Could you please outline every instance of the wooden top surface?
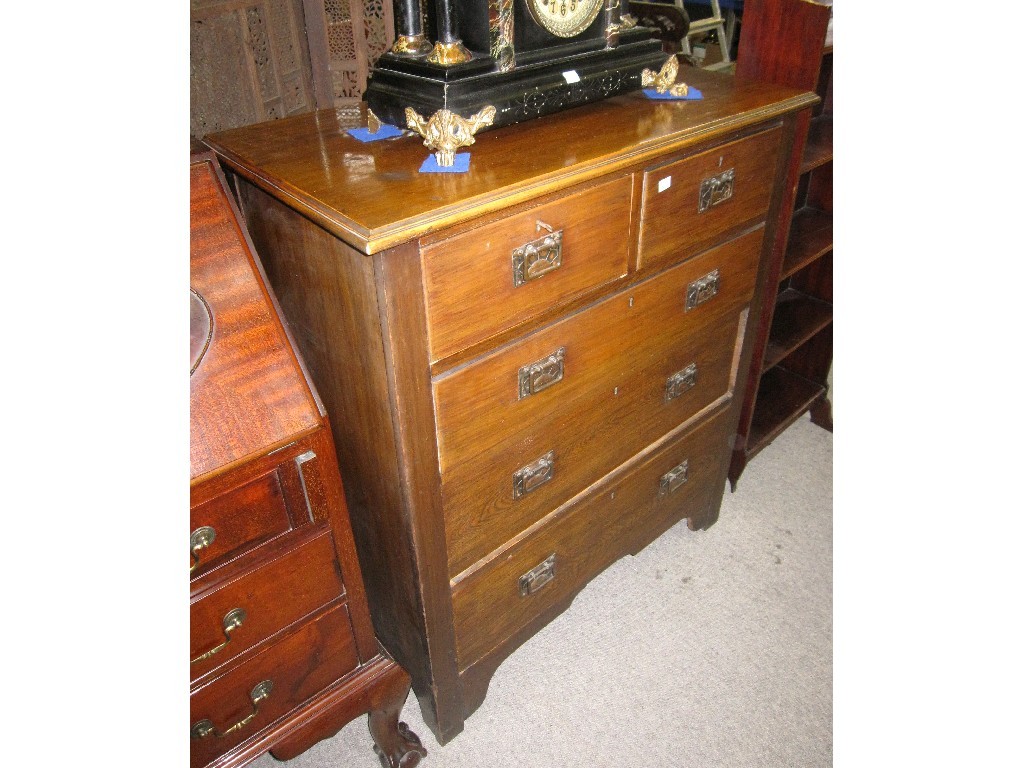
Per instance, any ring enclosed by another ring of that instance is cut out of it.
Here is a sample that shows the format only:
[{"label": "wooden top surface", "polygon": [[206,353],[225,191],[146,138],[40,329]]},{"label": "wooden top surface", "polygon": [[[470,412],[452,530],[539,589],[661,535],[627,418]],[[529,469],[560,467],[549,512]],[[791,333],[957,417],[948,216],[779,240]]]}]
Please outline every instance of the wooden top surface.
[{"label": "wooden top surface", "polygon": [[255,263],[247,236],[240,227],[209,152],[205,159],[191,164],[191,289],[194,369],[190,376],[190,459],[192,483],[295,439],[321,424],[320,409],[266,287],[261,268]]},{"label": "wooden top surface", "polygon": [[698,101],[655,101],[638,91],[500,129],[483,131],[469,148],[471,163],[468,174],[422,174],[417,171],[429,153],[416,134],[364,144],[346,133],[348,128],[366,125],[329,109],[210,135],[204,138],[228,166],[365,253],[374,253],[438,229],[647,160],[655,156],[809,106],[818,99],[813,94],[768,84],[736,81],[728,74],[683,67],[678,79],[702,90],[704,98]]}]

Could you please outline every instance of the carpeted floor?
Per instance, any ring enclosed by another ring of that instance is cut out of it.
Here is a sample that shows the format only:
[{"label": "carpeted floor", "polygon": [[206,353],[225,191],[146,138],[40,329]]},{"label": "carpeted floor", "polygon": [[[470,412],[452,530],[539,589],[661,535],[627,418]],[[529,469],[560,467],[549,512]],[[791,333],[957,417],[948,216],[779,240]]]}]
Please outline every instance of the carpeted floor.
[{"label": "carpeted floor", "polygon": [[[467,720],[464,732],[441,748],[423,723],[414,695],[409,696],[402,717],[423,741],[430,755],[420,764],[428,768],[479,768],[483,766],[637,768],[684,765],[693,768],[807,768],[832,765],[832,436],[803,417],[749,464],[735,493],[726,493],[719,522],[706,532],[691,532],[681,522],[637,556],[622,559],[589,584],[568,610],[517,651],[497,670],[483,706]],[[377,768],[364,716],[291,762],[288,768]],[[266,754],[253,765],[257,768],[282,766]]]}]

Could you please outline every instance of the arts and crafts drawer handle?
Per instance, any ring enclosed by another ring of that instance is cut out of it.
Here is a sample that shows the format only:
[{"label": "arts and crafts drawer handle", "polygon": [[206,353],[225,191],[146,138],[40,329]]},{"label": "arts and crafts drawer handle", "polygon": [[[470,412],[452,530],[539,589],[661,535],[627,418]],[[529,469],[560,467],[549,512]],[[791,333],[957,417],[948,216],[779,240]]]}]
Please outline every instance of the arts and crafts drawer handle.
[{"label": "arts and crafts drawer handle", "polygon": [[708,209],[721,203],[733,196],[734,186],[734,169],[730,169],[714,176],[703,180],[700,186],[699,195],[698,212],[702,213]]},{"label": "arts and crafts drawer handle", "polygon": [[241,608],[235,608],[230,611],[224,616],[223,623],[223,629],[225,640],[220,644],[199,656],[191,660],[192,664],[208,659],[225,648],[230,642],[232,638],[232,632],[241,627],[247,616],[245,610]]},{"label": "arts and crafts drawer handle", "polygon": [[566,349],[562,347],[546,357],[528,365],[521,367],[518,374],[519,384],[519,400],[537,393],[561,381],[564,375],[564,359]]},{"label": "arts and crafts drawer handle", "polygon": [[665,402],[668,402],[678,397],[695,386],[697,382],[697,367],[696,363],[691,363],[683,369],[674,373],[667,378],[665,388]]},{"label": "arts and crafts drawer handle", "polygon": [[688,479],[688,460],[686,460],[670,470],[660,478],[659,493],[659,497],[665,497],[675,492],[680,487],[686,483]]},{"label": "arts and crafts drawer handle", "polygon": [[554,451],[550,451],[535,461],[517,470],[513,475],[513,498],[517,499],[531,492],[553,478]]},{"label": "arts and crafts drawer handle", "polygon": [[555,575],[556,554],[552,553],[549,557],[519,578],[519,592],[521,597],[525,597],[535,593],[554,579]]},{"label": "arts and crafts drawer handle", "polygon": [[563,230],[556,231],[550,226],[539,220],[535,223],[538,232],[547,230],[548,234],[515,248],[512,252],[512,266],[514,287],[519,287],[530,281],[537,279],[560,267],[562,255],[561,249]]},{"label": "arts and crafts drawer handle", "polygon": [[706,275],[688,284],[686,292],[685,312],[705,303],[715,297],[720,289],[720,271],[716,269]]},{"label": "arts and crafts drawer handle", "polygon": [[216,539],[216,532],[214,528],[209,526],[202,526],[191,533],[190,540],[190,550],[192,559],[192,563],[190,567],[190,574],[200,563],[199,552],[210,545]]},{"label": "arts and crafts drawer handle", "polygon": [[200,720],[191,727],[191,738],[196,739],[202,739],[212,735],[218,738],[223,738],[236,731],[240,730],[252,721],[259,713],[259,704],[268,698],[273,688],[273,681],[265,680],[256,685],[250,694],[253,710],[248,716],[221,732],[209,719]]}]

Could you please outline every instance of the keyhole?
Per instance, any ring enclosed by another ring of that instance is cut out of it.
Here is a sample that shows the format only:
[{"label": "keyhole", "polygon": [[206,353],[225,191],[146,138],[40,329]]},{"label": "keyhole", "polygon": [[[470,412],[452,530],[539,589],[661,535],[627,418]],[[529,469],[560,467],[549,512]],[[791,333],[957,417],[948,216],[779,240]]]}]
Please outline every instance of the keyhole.
[{"label": "keyhole", "polygon": [[724,156],[720,156],[718,165],[720,168],[723,164],[724,158]]}]

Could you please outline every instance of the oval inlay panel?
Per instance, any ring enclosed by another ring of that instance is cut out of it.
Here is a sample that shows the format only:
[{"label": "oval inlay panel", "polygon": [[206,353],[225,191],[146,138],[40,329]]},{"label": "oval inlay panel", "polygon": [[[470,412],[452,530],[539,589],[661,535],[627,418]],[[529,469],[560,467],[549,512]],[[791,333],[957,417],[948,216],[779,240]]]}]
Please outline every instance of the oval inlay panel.
[{"label": "oval inlay panel", "polygon": [[190,288],[190,356],[191,360],[190,375],[196,370],[209,346],[212,335],[212,314],[210,309],[203,297],[195,291]]}]

